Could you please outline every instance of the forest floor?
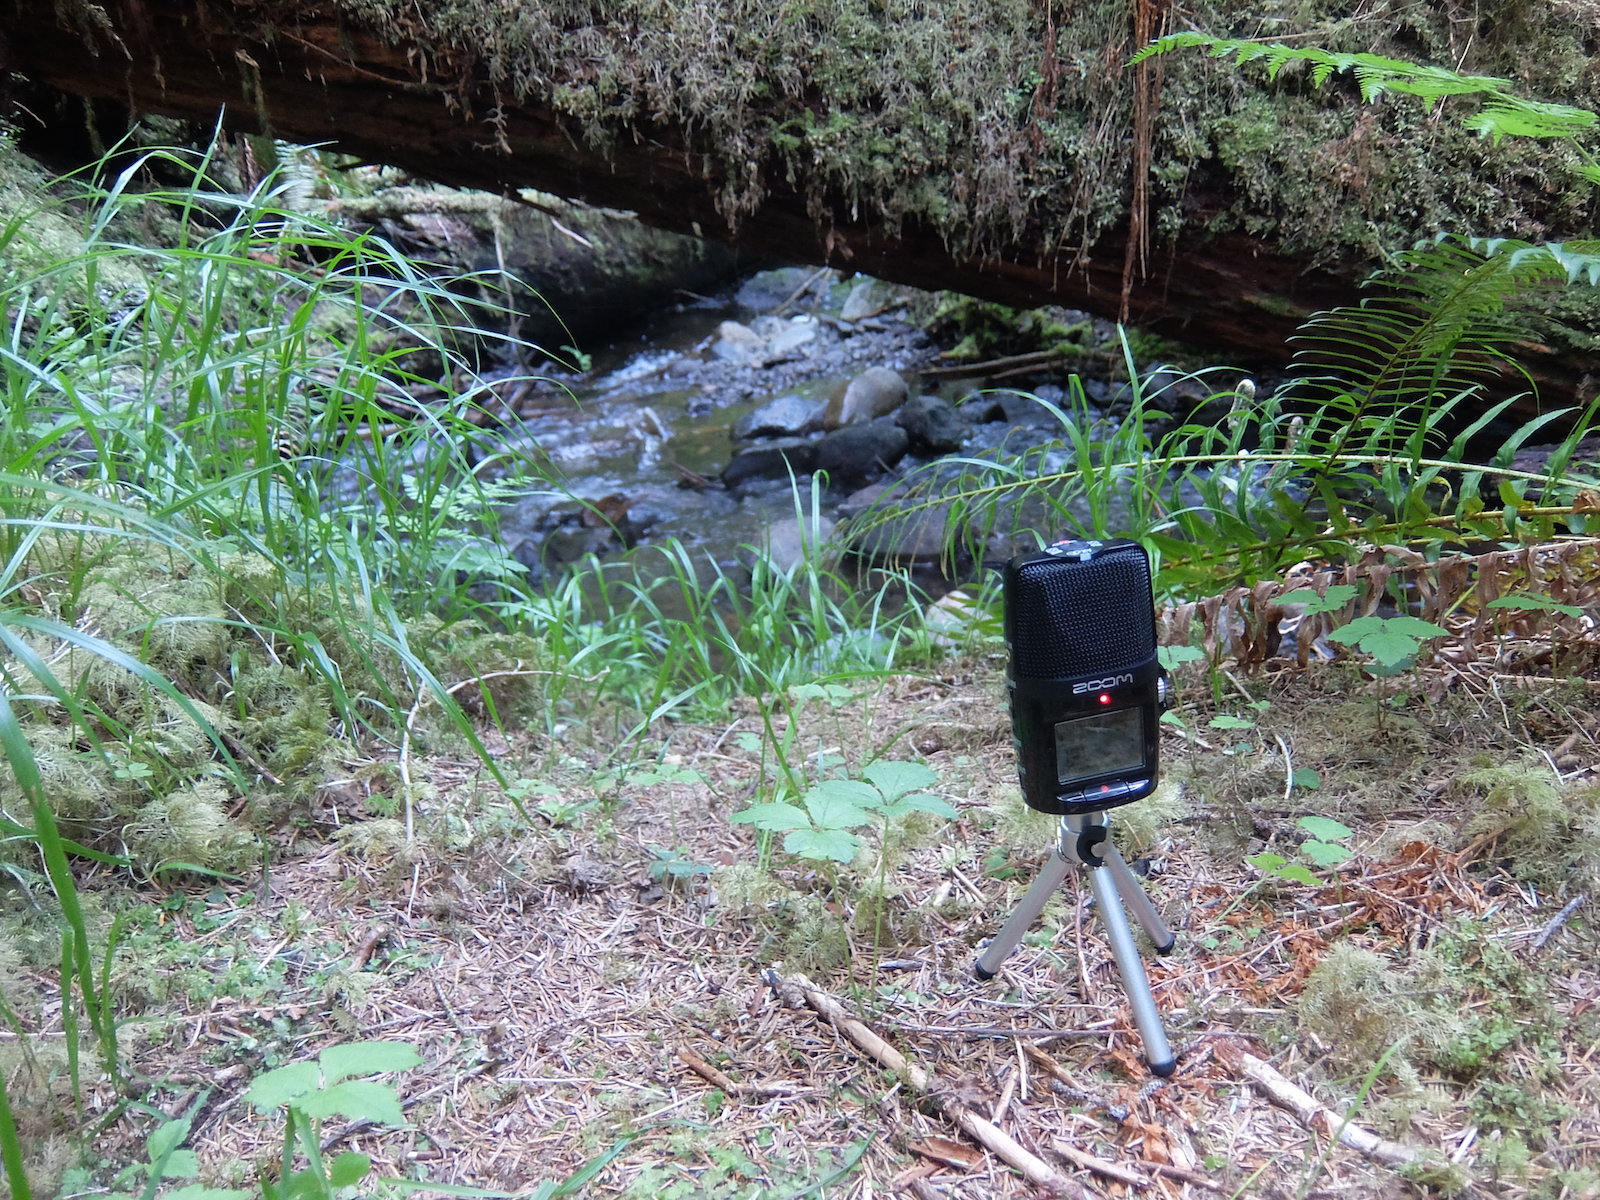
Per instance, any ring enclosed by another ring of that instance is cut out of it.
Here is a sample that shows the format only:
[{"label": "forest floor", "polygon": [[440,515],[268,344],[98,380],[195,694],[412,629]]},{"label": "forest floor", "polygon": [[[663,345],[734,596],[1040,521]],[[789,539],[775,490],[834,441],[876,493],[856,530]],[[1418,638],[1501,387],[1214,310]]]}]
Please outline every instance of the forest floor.
[{"label": "forest floor", "polygon": [[[326,792],[321,812],[280,847],[263,879],[129,895],[107,881],[100,905],[131,911],[116,959],[128,1067],[154,1083],[95,1142],[104,1163],[140,1162],[155,1113],[193,1116],[191,1139],[207,1182],[238,1185],[281,1151],[282,1125],[256,1115],[244,1092],[261,1070],[358,1039],[409,1042],[425,1065],[396,1079],[407,1128],[328,1120],[323,1147],[368,1153],[383,1174],[519,1193],[606,1159],[584,1194],[674,1197],[999,1197],[1043,1194],[1188,1196],[1600,1195],[1600,957],[1590,885],[1600,853],[1600,690],[1591,682],[1556,683],[1437,667],[1376,681],[1346,663],[1187,680],[1177,709],[1188,731],[1166,730],[1163,792],[1112,813],[1115,834],[1179,938],[1172,955],[1144,959],[1180,1064],[1170,1081],[1151,1077],[1099,922],[1071,879],[994,981],[976,982],[972,962],[1053,848],[1055,827],[1018,801],[998,654],[822,694],[799,741],[807,754],[925,761],[959,818],[919,821],[894,835],[885,875],[759,854],[753,830],[727,818],[751,801],[764,770],[757,708],[670,732],[649,770],[597,775],[603,751],[522,734],[490,734],[503,764],[541,782],[520,796],[531,821],[472,762],[419,758],[410,769],[438,790],[409,842],[399,822],[368,811],[358,783]],[[974,1120],[997,1127],[1056,1174],[1041,1187],[969,1136]],[[1343,821],[1351,858],[1329,867],[1304,858],[1303,815]],[[831,998],[920,1071],[887,1068],[823,1014]],[[1324,1105],[1384,1143],[1368,1151],[1337,1145],[1307,1105]],[[1317,868],[1315,885],[1275,875],[1262,851]],[[91,1111],[116,1112],[109,1084],[91,1096]]]}]

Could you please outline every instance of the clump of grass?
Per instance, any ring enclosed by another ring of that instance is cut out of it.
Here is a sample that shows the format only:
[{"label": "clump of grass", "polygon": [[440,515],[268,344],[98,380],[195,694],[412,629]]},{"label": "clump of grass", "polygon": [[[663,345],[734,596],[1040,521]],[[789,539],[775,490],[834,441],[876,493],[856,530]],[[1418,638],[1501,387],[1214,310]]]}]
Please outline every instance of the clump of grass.
[{"label": "clump of grass", "polygon": [[1471,790],[1467,796],[1474,810],[1461,833],[1508,863],[1511,871],[1519,878],[1574,891],[1592,890],[1600,879],[1600,789],[1560,783],[1552,777],[1548,764],[1527,762],[1484,768],[1465,775],[1460,782]]},{"label": "clump of grass", "polygon": [[1382,955],[1346,942],[1335,945],[1307,979],[1295,1009],[1298,1026],[1321,1041],[1337,1061],[1362,1071],[1398,1047],[1403,1054],[1405,1044],[1425,1030],[1428,1020],[1412,993],[1409,983]]}]

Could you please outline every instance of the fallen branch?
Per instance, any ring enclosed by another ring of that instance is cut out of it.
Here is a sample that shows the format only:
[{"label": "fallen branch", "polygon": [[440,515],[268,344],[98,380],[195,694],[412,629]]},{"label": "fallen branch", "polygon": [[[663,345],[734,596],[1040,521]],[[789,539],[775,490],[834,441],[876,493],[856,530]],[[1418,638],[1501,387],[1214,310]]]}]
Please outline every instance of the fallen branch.
[{"label": "fallen branch", "polygon": [[1573,915],[1587,900],[1587,893],[1580,893],[1564,906],[1538,933],[1531,943],[1531,950],[1540,951],[1546,943]]},{"label": "fallen branch", "polygon": [[1375,1162],[1392,1167],[1404,1166],[1417,1160],[1419,1152],[1409,1147],[1383,1139],[1349,1121],[1286,1078],[1268,1063],[1230,1044],[1220,1043],[1215,1047],[1215,1057],[1258,1088],[1267,1099],[1289,1111],[1307,1129],[1321,1132]]},{"label": "fallen branch", "polygon": [[753,1084],[734,1081],[731,1077],[687,1047],[679,1047],[678,1058],[686,1067],[729,1096],[770,1097],[795,1095],[801,1088],[786,1084]]},{"label": "fallen branch", "polygon": [[768,982],[781,992],[797,988],[807,1003],[855,1046],[897,1075],[905,1086],[923,1098],[925,1102],[1036,1185],[1051,1194],[1073,1200],[1089,1200],[1086,1190],[1025,1148],[992,1123],[977,1115],[941,1088],[930,1073],[914,1065],[861,1021],[850,1016],[841,1004],[802,974],[784,978],[769,970]]}]

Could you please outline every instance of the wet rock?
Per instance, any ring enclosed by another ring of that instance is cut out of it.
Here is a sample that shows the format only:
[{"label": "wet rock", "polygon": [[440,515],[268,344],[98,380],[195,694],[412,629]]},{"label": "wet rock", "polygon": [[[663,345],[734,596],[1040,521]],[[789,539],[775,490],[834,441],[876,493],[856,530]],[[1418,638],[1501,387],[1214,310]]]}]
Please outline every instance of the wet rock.
[{"label": "wet rock", "polygon": [[775,437],[802,437],[808,434],[821,431],[827,402],[792,393],[778,397],[738,420],[731,430],[733,438],[738,441]]},{"label": "wet rock", "polygon": [[818,336],[819,324],[813,316],[803,315],[786,320],[774,317],[761,317],[753,325],[753,329],[766,340],[760,356],[764,363],[769,364],[792,359],[800,348],[814,341]]},{"label": "wet rock", "polygon": [[792,475],[808,474],[816,469],[819,443],[800,438],[783,438],[751,446],[735,454],[721,474],[722,483],[731,490],[743,488],[756,481],[779,479],[787,480]]},{"label": "wet rock", "polygon": [[873,421],[837,429],[825,435],[816,445],[814,469],[827,471],[832,482],[846,486],[856,486],[880,477],[905,455],[910,445],[909,435],[891,419],[882,417]]},{"label": "wet rock", "polygon": [[895,413],[894,421],[906,431],[910,439],[910,449],[919,454],[946,454],[961,449],[968,431],[967,423],[948,401],[934,395],[919,395],[907,400]]},{"label": "wet rock", "polygon": [[825,421],[827,429],[837,429],[873,420],[893,412],[906,401],[908,390],[906,382],[896,371],[883,367],[870,367],[853,378],[840,395],[830,401]]},{"label": "wet rock", "polygon": [[735,292],[734,301],[740,308],[753,313],[769,312],[786,303],[805,283],[816,275],[816,267],[788,267],[758,272],[743,282]]},{"label": "wet rock", "polygon": [[973,393],[960,401],[959,414],[973,425],[995,424],[1007,421],[1008,417],[1005,405],[998,397],[982,393]]},{"label": "wet rock", "polygon": [[718,326],[717,339],[712,348],[713,354],[722,361],[737,363],[749,362],[756,359],[765,345],[765,340],[755,331],[737,321],[724,321]]},{"label": "wet rock", "polygon": [[900,290],[895,286],[874,278],[861,277],[852,288],[840,311],[840,319],[847,322],[855,322],[881,313],[894,306],[900,297]]},{"label": "wet rock", "polygon": [[764,532],[762,548],[769,560],[781,570],[788,571],[804,561],[809,551],[814,552],[816,547],[830,539],[835,527],[834,522],[826,517],[818,517],[815,521],[789,516],[773,522]]}]

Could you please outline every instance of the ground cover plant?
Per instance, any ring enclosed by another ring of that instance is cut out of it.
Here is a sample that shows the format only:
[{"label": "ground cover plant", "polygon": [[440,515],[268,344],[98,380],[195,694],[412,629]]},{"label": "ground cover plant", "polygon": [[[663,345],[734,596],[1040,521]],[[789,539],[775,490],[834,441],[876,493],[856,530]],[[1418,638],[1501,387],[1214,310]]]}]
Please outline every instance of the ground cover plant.
[{"label": "ground cover plant", "polygon": [[[463,461],[431,469],[422,454],[473,436],[474,376],[452,337],[473,321],[454,293],[375,243],[259,196],[217,214],[203,185],[147,192],[130,171],[67,197],[84,248],[4,275],[3,671],[5,938],[0,948],[0,1158],[12,1195],[410,1192],[656,1196],[947,1195],[1107,1194],[1132,1186],[1181,1195],[1595,1194],[1600,1191],[1594,895],[1600,863],[1598,546],[1577,432],[1541,467],[1471,466],[1436,408],[1316,419],[1282,397],[1223,390],[1233,421],[1161,434],[1139,397],[1116,430],[1065,407],[1058,456],[972,467],[996,495],[1038,475],[1036,531],[1140,532],[1161,555],[1162,642],[1181,697],[1164,731],[1165,788],[1113,820],[1181,943],[1150,971],[1180,1062],[1172,1083],[1150,1081],[1096,925],[1066,888],[990,985],[971,979],[972,959],[1053,845],[1053,828],[1017,798],[992,590],[974,589],[971,622],[940,655],[911,608],[849,594],[820,555],[737,582],[668,547],[666,571],[594,563],[549,594],[528,595],[495,569],[491,492]],[[126,240],[125,220],[178,214],[177,250],[156,252]],[[967,1140],[975,1118],[1002,1130],[1049,1174]],[[462,408],[422,406],[406,388],[448,373]],[[473,591],[455,572],[465,552],[494,586]],[[976,492],[951,524],[988,521]],[[868,1050],[838,1001],[889,1049]],[[37,240],[25,215],[4,236]]]}]

